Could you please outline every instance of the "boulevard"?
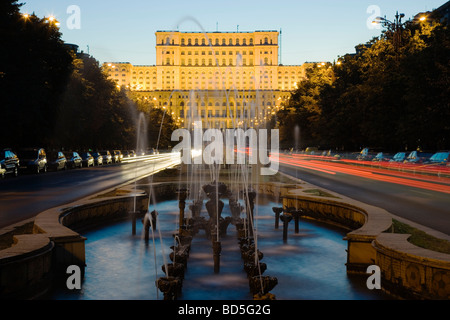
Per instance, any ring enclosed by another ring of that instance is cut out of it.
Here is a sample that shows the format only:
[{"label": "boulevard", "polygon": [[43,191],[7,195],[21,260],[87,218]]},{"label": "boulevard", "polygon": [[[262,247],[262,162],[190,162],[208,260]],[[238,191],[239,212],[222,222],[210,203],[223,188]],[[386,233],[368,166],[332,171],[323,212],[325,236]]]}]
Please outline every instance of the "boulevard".
[{"label": "boulevard", "polygon": [[395,215],[443,233],[448,236],[450,235],[450,178],[409,173],[381,168],[377,165],[371,166],[358,166],[341,162],[319,161],[315,158],[302,157],[302,158],[290,155],[280,155],[280,171],[289,175],[300,179],[312,184],[374,206],[380,207]]},{"label": "boulevard", "polygon": [[0,181],[0,228],[31,218],[43,211],[57,206],[72,202],[79,199],[125,183],[130,183],[136,179],[141,179],[154,173],[179,163],[179,156],[169,153],[149,156],[137,157],[119,164],[78,169],[66,171],[50,172],[43,174],[25,174],[15,178],[7,178]]}]

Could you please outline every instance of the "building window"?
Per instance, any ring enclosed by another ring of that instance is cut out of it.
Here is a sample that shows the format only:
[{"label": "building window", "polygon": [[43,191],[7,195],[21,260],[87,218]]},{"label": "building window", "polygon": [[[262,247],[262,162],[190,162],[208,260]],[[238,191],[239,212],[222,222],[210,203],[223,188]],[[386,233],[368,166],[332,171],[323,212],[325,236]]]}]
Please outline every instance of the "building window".
[{"label": "building window", "polygon": [[198,43],[198,39],[195,39],[195,44],[197,47]]},{"label": "building window", "polygon": [[219,44],[219,39],[215,39],[215,45],[218,46]]},{"label": "building window", "polygon": [[243,45],[246,45],[246,39],[244,37],[243,41]]},{"label": "building window", "polygon": [[236,39],[236,45],[239,45],[239,41],[240,43],[239,39]]},{"label": "building window", "polygon": [[229,41],[229,45],[233,45],[232,39],[230,37]]},{"label": "building window", "polygon": [[202,39],[202,44],[203,46],[206,45],[205,39]]},{"label": "building window", "polygon": [[192,43],[191,39],[188,39],[188,45],[192,45]]}]

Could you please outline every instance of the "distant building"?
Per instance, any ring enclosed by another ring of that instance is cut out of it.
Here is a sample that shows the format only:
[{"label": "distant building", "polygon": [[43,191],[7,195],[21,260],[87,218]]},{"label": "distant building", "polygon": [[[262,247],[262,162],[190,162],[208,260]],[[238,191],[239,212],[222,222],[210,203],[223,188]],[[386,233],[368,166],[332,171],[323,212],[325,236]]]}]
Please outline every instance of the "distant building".
[{"label": "distant building", "polygon": [[86,54],[82,51],[79,51],[79,46],[75,44],[68,43],[64,43],[64,44],[69,50],[73,51],[74,54],[79,58],[81,58],[85,56],[88,56],[88,54]]},{"label": "distant building", "polygon": [[107,62],[103,65],[110,78],[115,80],[118,86],[127,87],[134,98],[149,101],[158,107],[165,108],[181,126],[189,127],[195,119],[202,120],[204,128],[215,128],[222,129],[239,126],[259,126],[280,108],[281,103],[290,98],[290,92],[296,88],[298,82],[305,79],[306,68],[314,63],[292,66],[279,65],[279,33],[275,31],[233,32],[198,32],[156,31],[156,66],[134,65],[128,62]]},{"label": "distant building", "polygon": [[435,10],[436,11],[438,12],[441,17],[441,22],[444,22],[448,24],[450,18],[449,15],[450,1],[447,1],[447,2]]},{"label": "distant building", "polygon": [[426,21],[429,21],[429,23],[433,23],[433,21],[439,21],[437,22],[448,24],[449,20],[449,15],[450,1],[447,2],[436,9],[432,10],[434,11],[421,12],[415,15],[413,20],[417,22],[422,18],[426,18]]}]

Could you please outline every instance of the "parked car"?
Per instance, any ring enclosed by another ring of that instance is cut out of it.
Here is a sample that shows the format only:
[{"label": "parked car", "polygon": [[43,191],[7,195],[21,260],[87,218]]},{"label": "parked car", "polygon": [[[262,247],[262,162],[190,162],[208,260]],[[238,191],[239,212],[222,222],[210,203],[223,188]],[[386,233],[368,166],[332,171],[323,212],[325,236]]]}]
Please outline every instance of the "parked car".
[{"label": "parked car", "polygon": [[92,155],[88,152],[81,152],[80,155],[82,159],[82,165],[87,167],[94,166],[94,159]]},{"label": "parked car", "polygon": [[121,152],[123,155],[123,159],[130,158],[130,154],[128,150],[124,150]]},{"label": "parked car", "polygon": [[63,152],[59,151],[52,151],[47,153],[48,168],[52,170],[58,171],[59,170],[66,170],[67,168],[67,160]]},{"label": "parked car", "polygon": [[99,152],[102,156],[103,158],[102,160],[103,164],[109,164],[113,162],[111,153],[109,153],[111,152],[107,150],[103,150]]},{"label": "parked car", "polygon": [[113,153],[113,162],[118,163],[120,163],[123,159],[123,155],[121,151],[119,150],[114,150]]},{"label": "parked car", "polygon": [[434,154],[425,152],[417,151],[412,151],[405,160],[405,163],[423,163],[429,160],[430,158],[430,157]]},{"label": "parked car", "polygon": [[429,160],[424,163],[431,164],[444,165],[448,165],[449,163],[449,161],[450,151],[439,151],[441,152],[437,152],[431,156]]},{"label": "parked car", "polygon": [[18,150],[17,154],[20,160],[20,169],[38,173],[47,171],[47,158],[45,150],[42,148],[26,148]]},{"label": "parked car", "polygon": [[94,165],[99,165],[97,166],[103,165],[103,157],[99,152],[95,151],[96,152],[92,152],[91,154],[94,159]]},{"label": "parked car", "polygon": [[81,168],[83,165],[83,160],[79,154],[78,152],[66,152],[67,164],[69,168],[77,168],[77,167]]},{"label": "parked car", "polygon": [[133,150],[129,150],[129,156],[132,157],[136,157],[136,152]]},{"label": "parked car", "polygon": [[407,152],[400,152],[396,153],[390,161],[391,162],[403,162],[405,161],[407,156]]},{"label": "parked car", "polygon": [[379,152],[378,152],[373,149],[367,148],[363,148],[361,152],[357,155],[357,160],[365,161],[369,161],[373,159]]},{"label": "parked car", "polygon": [[12,173],[14,176],[18,176],[20,162],[18,156],[10,149],[5,149],[0,151],[0,173],[2,178],[7,174],[8,174]]},{"label": "parked car", "polygon": [[372,159],[373,162],[378,162],[389,161],[391,160],[391,156],[389,154],[382,152],[378,152]]}]

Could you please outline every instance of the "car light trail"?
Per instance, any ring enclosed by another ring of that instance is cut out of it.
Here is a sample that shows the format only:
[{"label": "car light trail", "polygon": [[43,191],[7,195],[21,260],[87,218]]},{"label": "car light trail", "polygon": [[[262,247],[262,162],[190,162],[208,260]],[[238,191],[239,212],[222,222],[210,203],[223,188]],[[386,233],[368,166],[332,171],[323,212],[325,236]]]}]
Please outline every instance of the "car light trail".
[{"label": "car light trail", "polygon": [[419,176],[404,172],[394,172],[386,168],[375,168],[365,167],[351,168],[352,164],[345,164],[333,162],[320,161],[315,158],[281,155],[280,153],[279,158],[279,164],[288,165],[331,174],[341,173],[384,182],[392,183],[419,188],[439,192],[450,194],[450,179],[448,178],[428,177],[423,175]]}]

